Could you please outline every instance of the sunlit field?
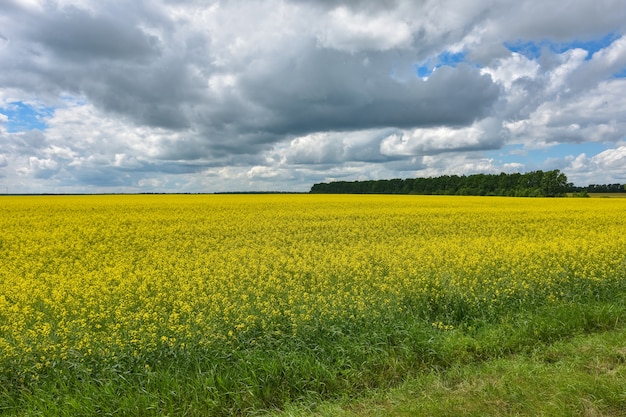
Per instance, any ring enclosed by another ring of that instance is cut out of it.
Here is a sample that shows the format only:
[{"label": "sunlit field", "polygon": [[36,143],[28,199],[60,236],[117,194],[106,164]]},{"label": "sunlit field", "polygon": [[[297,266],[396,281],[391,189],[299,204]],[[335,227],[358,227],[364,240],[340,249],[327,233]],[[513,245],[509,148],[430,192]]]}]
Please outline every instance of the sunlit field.
[{"label": "sunlit field", "polygon": [[[444,366],[449,359],[473,361],[494,354],[495,344],[513,352],[531,344],[603,326],[615,319],[607,306],[606,320],[585,318],[582,306],[624,299],[626,260],[626,199],[556,199],[408,196],[274,195],[136,195],[130,196],[44,196],[0,197],[0,412],[19,413],[42,411],[70,415],[151,409],[147,414],[225,415],[279,407],[291,402],[358,394],[361,390],[401,380],[404,375]],[[528,329],[527,341],[489,341],[483,332],[492,325],[513,329],[521,319],[572,312],[581,316],[551,330],[550,320]]]}]

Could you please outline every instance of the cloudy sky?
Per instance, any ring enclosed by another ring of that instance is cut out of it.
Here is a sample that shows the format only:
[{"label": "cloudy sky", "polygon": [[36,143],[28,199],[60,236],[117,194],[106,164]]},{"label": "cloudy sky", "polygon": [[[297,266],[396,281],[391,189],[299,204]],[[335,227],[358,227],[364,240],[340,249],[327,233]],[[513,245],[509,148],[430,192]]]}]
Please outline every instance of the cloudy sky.
[{"label": "cloudy sky", "polygon": [[0,193],[55,192],[203,192],[258,190],[307,191],[315,182],[561,169],[574,184],[626,182],[626,3],[622,0],[206,0],[0,0]]}]

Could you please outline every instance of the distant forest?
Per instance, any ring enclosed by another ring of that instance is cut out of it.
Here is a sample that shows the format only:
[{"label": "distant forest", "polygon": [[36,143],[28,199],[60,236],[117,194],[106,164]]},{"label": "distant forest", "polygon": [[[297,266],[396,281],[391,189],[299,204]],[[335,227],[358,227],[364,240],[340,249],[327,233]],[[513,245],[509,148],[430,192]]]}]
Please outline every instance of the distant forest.
[{"label": "distant forest", "polygon": [[477,195],[532,197],[557,197],[564,196],[568,193],[574,193],[579,196],[584,196],[588,193],[626,192],[625,185],[616,184],[604,185],[593,184],[586,187],[578,187],[568,182],[567,177],[558,170],[546,171],[539,170],[527,173],[476,174],[467,176],[447,175],[437,177],[357,181],[341,181],[313,184],[310,193],[365,194],[408,194],[431,195]]}]

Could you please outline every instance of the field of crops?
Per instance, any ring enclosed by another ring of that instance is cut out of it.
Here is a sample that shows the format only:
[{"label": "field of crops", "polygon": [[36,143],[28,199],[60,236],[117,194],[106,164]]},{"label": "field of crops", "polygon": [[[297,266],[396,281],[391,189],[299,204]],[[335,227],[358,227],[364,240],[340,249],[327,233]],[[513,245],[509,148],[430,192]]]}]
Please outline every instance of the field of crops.
[{"label": "field of crops", "polygon": [[0,402],[9,411],[51,409],[49,393],[56,392],[56,410],[72,410],[68,392],[91,389],[103,398],[90,398],[94,413],[113,412],[138,399],[129,390],[146,393],[138,406],[194,415],[192,407],[201,407],[217,415],[275,406],[311,396],[327,397],[401,378],[415,363],[434,364],[441,353],[428,343],[443,333],[468,338],[486,323],[504,323],[511,314],[607,299],[624,292],[626,276],[626,199],[539,199],[413,196],[273,195],[122,195],[118,196],[25,196],[0,198],[0,388]]}]

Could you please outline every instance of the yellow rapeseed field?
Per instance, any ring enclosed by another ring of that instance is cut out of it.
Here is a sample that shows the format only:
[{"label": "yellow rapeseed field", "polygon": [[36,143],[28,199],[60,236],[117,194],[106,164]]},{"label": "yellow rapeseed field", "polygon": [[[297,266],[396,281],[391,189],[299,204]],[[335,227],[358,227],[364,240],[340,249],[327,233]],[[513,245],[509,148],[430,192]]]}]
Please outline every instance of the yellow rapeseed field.
[{"label": "yellow rapeseed field", "polygon": [[62,363],[115,365],[121,357],[143,359],[166,352],[180,354],[219,345],[241,343],[253,346],[256,338],[271,334],[295,337],[314,328],[333,325],[356,326],[405,314],[432,321],[432,326],[444,330],[455,328],[465,315],[498,314],[523,304],[565,303],[596,296],[608,283],[625,279],[626,249],[626,199],[536,199],[424,196],[255,195],[122,195],[118,196],[25,196],[0,198],[0,366],[27,382]]}]

